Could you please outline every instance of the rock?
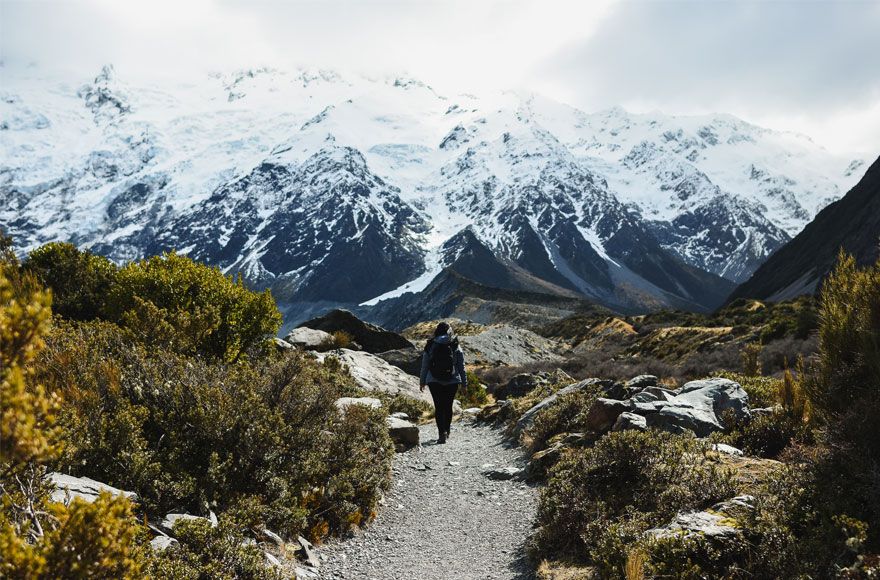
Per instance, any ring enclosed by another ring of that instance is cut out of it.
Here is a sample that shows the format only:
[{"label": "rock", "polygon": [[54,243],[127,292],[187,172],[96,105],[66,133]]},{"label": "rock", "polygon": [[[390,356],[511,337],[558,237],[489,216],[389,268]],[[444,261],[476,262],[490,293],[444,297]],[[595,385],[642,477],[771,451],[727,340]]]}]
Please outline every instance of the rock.
[{"label": "rock", "polygon": [[163,552],[167,549],[175,549],[179,548],[179,541],[176,539],[166,535],[159,535],[150,540],[150,545],[155,552]]},{"label": "rock", "polygon": [[387,417],[386,420],[389,430],[389,434],[394,442],[407,446],[415,446],[419,444],[419,430],[417,426],[407,421],[394,417]]},{"label": "rock", "polygon": [[463,409],[461,413],[464,416],[468,416],[477,415],[483,410],[479,407],[469,407],[471,408]]},{"label": "rock", "polygon": [[631,399],[631,406],[630,410],[634,413],[647,417],[649,415],[657,413],[660,409],[664,407],[664,403],[654,402],[636,402]]},{"label": "rock", "polygon": [[318,348],[322,342],[331,340],[331,335],[325,331],[308,328],[295,328],[285,337],[284,341],[292,346],[306,350],[314,350]]},{"label": "rock", "polygon": [[743,451],[739,449],[729,445],[721,443],[712,444],[712,449],[720,453],[724,453],[729,455],[740,456],[744,455]]},{"label": "rock", "polygon": [[505,467],[491,469],[483,472],[485,476],[492,480],[509,480],[517,477],[521,477],[523,473],[522,469],[512,466],[507,466]]},{"label": "rock", "polygon": [[408,414],[404,412],[396,412],[390,415],[392,417],[406,421],[410,419]]},{"label": "rock", "polygon": [[456,398],[453,402],[452,410],[453,416],[461,415],[463,411],[460,401],[459,402]]},{"label": "rock", "polygon": [[635,394],[631,399],[631,400],[639,402],[654,402],[659,400],[659,396],[653,393],[645,392],[644,391]]},{"label": "rock", "polygon": [[[738,419],[749,418],[751,414],[748,405],[748,395],[739,384],[728,379],[714,378],[686,383],[677,396],[671,398],[658,412],[648,416],[648,426],[680,433],[682,429],[692,431],[699,437],[707,437],[711,432],[724,430],[721,418],[723,413],[730,409]],[[634,405],[633,413],[646,414],[639,409],[639,405]]]},{"label": "rock", "polygon": [[533,424],[538,413],[556,403],[560,397],[579,392],[595,384],[595,379],[590,379],[569,385],[554,394],[547,397],[526,411],[517,422],[513,430],[514,435],[517,439]]},{"label": "rock", "polygon": [[160,529],[169,534],[173,533],[173,527],[176,522],[181,520],[194,521],[200,520],[209,521],[207,518],[205,518],[188,514],[176,513],[168,513],[161,521],[158,525]]},{"label": "rock", "polygon": [[751,409],[752,416],[772,416],[782,411],[782,407],[777,405],[778,406],[763,408]]},{"label": "rock", "polygon": [[679,393],[676,391],[654,386],[652,387],[647,387],[638,394],[650,395],[656,397],[652,400],[659,401],[668,402]]},{"label": "rock", "polygon": [[358,387],[370,391],[379,391],[388,393],[392,395],[398,394],[427,402],[432,403],[430,392],[426,389],[424,393],[420,392],[418,378],[414,377],[391,365],[376,355],[365,352],[358,352],[347,349],[340,349],[326,353],[316,353],[317,360],[322,361],[329,355],[336,357],[342,364],[347,365]]},{"label": "rock", "polygon": [[70,501],[76,498],[92,503],[96,500],[99,494],[104,491],[109,492],[115,496],[122,495],[133,501],[137,501],[138,497],[136,493],[122,490],[101,482],[85,477],[76,477],[58,472],[52,472],[47,475],[48,480],[56,487],[52,494],[52,501],[60,503],[68,503],[68,492]]},{"label": "rock", "polygon": [[479,363],[492,364],[519,365],[536,362],[561,360],[561,356],[555,352],[558,347],[557,343],[527,330],[506,325],[490,328],[474,336],[459,336],[459,340],[463,350],[466,364],[475,364]]},{"label": "rock", "polygon": [[336,400],[335,404],[339,409],[343,411],[352,405],[362,405],[376,409],[381,408],[382,404],[379,399],[368,397],[343,397]]},{"label": "rock", "polygon": [[275,568],[280,569],[284,567],[280,560],[269,552],[264,552],[264,556],[266,560],[267,564]]},{"label": "rock", "polygon": [[313,550],[313,545],[300,535],[297,540],[303,551],[305,557],[304,559],[307,564],[316,569],[320,567],[320,562]]},{"label": "rock", "polygon": [[653,375],[639,375],[626,382],[624,386],[631,391],[640,391],[648,387],[653,387],[659,384],[659,378]]},{"label": "rock", "polygon": [[560,458],[562,451],[565,447],[562,443],[557,443],[549,448],[540,451],[531,456],[526,473],[531,477],[539,477],[546,473]]},{"label": "rock", "polygon": [[284,351],[291,350],[295,347],[288,342],[282,339],[275,337],[273,341],[276,347],[280,351]]},{"label": "rock", "polygon": [[343,331],[350,335],[361,347],[366,352],[375,354],[398,349],[409,349],[414,348],[413,344],[402,336],[375,325],[362,321],[348,310],[336,309],[322,316],[300,324],[299,328],[305,327],[332,333],[338,331]]},{"label": "rock", "polygon": [[279,535],[268,529],[263,529],[262,534],[270,541],[274,544],[279,547],[284,547],[285,543]]},{"label": "rock", "polygon": [[754,511],[754,497],[746,495],[736,497],[725,502],[718,503],[708,510],[683,512],[676,515],[672,522],[662,527],[650,529],[647,533],[656,537],[681,537],[688,538],[701,537],[718,540],[728,539],[742,534],[736,516],[743,511]]},{"label": "rock", "polygon": [[611,429],[620,414],[630,410],[631,404],[627,401],[618,401],[613,399],[601,398],[597,398],[589,410],[586,417],[586,426],[593,431],[600,433],[604,433]]},{"label": "rock", "polygon": [[517,375],[510,379],[506,384],[496,388],[493,393],[496,399],[503,399],[511,397],[520,397],[525,395],[539,387],[566,382],[573,382],[573,380],[568,374],[558,368],[555,372],[522,373]]},{"label": "rock", "polygon": [[378,356],[390,364],[402,370],[411,376],[419,377],[421,369],[422,350],[413,347],[409,348],[398,349],[377,353]]},{"label": "rock", "polygon": [[617,418],[611,430],[615,432],[630,430],[646,431],[648,427],[647,422],[645,417],[631,412],[622,412]]}]

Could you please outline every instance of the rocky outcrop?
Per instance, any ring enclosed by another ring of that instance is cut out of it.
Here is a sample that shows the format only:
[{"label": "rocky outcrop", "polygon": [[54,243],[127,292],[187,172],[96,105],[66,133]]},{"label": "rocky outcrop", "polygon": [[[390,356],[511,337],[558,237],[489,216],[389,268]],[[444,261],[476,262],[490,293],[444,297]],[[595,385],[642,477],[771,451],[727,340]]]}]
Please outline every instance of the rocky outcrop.
[{"label": "rocky outcrop", "polygon": [[338,331],[342,331],[350,335],[357,344],[366,352],[375,354],[397,349],[405,349],[414,348],[413,344],[404,337],[380,327],[363,321],[348,310],[336,309],[320,317],[305,322],[298,326],[332,333]]},{"label": "rocky outcrop", "polygon": [[460,343],[464,352],[466,364],[490,364],[521,365],[536,362],[561,360],[561,356],[554,351],[558,346],[555,342],[524,329],[505,325],[491,328],[474,336],[459,336]]}]

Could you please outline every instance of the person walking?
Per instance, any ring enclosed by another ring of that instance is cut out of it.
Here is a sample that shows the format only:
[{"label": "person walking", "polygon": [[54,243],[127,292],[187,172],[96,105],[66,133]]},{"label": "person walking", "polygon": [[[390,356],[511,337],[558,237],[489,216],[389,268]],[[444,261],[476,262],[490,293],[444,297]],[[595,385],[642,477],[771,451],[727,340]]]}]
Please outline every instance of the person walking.
[{"label": "person walking", "polygon": [[435,417],[439,435],[436,443],[445,444],[450,435],[453,402],[460,384],[463,392],[467,390],[467,376],[464,365],[464,357],[457,338],[449,324],[441,321],[434,331],[434,338],[427,342],[422,357],[420,377],[420,391],[424,392],[426,384],[429,388],[435,406]]}]

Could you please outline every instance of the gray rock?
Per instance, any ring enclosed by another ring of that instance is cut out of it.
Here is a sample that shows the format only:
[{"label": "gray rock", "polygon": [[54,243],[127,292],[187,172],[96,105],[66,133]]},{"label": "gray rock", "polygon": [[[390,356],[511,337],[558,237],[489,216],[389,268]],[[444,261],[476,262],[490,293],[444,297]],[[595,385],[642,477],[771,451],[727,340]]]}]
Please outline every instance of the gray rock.
[{"label": "gray rock", "polygon": [[339,409],[343,411],[352,405],[362,405],[376,409],[381,408],[382,404],[379,399],[368,397],[343,397],[336,400],[335,404]]},{"label": "gray rock", "polygon": [[611,429],[612,431],[617,432],[627,430],[647,431],[647,422],[645,417],[631,412],[623,412],[618,417]]},{"label": "gray rock", "polygon": [[334,356],[343,364],[348,366],[357,386],[368,391],[386,392],[392,395],[399,394],[410,398],[432,403],[429,391],[420,392],[418,378],[408,374],[373,354],[366,352],[341,349],[325,353],[317,353],[316,356],[319,361],[325,360],[326,356]]},{"label": "gray rock", "polygon": [[[176,513],[168,513],[161,521],[158,525],[160,529],[169,534],[173,533],[173,527],[176,522],[181,520],[190,521],[196,521],[201,520],[209,522],[211,521],[205,518],[188,514]],[[214,527],[213,523],[211,527]]]},{"label": "gray rock", "polygon": [[632,412],[643,416],[647,416],[656,413],[666,405],[655,401],[653,402],[638,402],[632,401],[630,408]]},{"label": "gray rock", "polygon": [[464,352],[466,364],[486,363],[492,364],[520,365],[535,362],[562,360],[562,358],[556,351],[558,347],[557,343],[527,330],[505,325],[493,327],[481,333],[473,336],[459,336],[460,343]]},{"label": "gray rock", "polygon": [[177,549],[179,546],[179,541],[176,539],[163,534],[155,537],[150,541],[150,545],[155,552],[163,552],[167,549]]},{"label": "gray rock", "polygon": [[407,421],[394,417],[387,417],[386,420],[389,430],[389,434],[394,442],[407,446],[414,446],[419,444],[419,430],[417,426]]},{"label": "gray rock", "polygon": [[90,503],[94,502],[101,492],[109,492],[115,496],[123,495],[132,501],[137,501],[138,497],[136,493],[122,490],[101,482],[85,477],[76,477],[58,472],[52,472],[47,475],[48,480],[56,487],[52,494],[52,501],[60,503],[67,503],[75,498],[79,498]]},{"label": "gray rock", "polygon": [[516,375],[505,384],[495,389],[493,393],[496,399],[503,399],[511,397],[520,397],[525,395],[539,387],[566,382],[572,382],[573,380],[568,374],[558,368],[555,372],[523,373]]},{"label": "gray rock", "polygon": [[751,409],[752,416],[772,416],[782,411],[782,406],[775,406],[773,407]]},{"label": "gray rock", "polygon": [[702,537],[717,540],[723,540],[741,535],[741,529],[736,525],[738,512],[754,510],[754,497],[746,495],[736,497],[730,500],[716,504],[710,510],[682,512],[676,515],[672,522],[664,526],[651,529],[647,533],[656,537],[683,537],[687,538]]},{"label": "gray rock", "polygon": [[291,350],[295,347],[288,342],[282,339],[275,337],[273,341],[275,345],[278,350],[283,351]]},{"label": "gray rock", "polygon": [[292,346],[306,350],[315,350],[324,340],[329,341],[331,337],[329,333],[324,331],[305,327],[301,327],[292,330],[285,338],[284,341]]},{"label": "gray rock", "polygon": [[263,529],[263,535],[270,541],[274,544],[279,547],[285,547],[285,542],[279,535],[268,529]]},{"label": "gray rock", "polygon": [[522,476],[524,470],[513,466],[507,466],[505,467],[490,469],[483,472],[485,476],[492,480],[496,480],[500,481],[513,479]]},{"label": "gray rock", "polygon": [[729,445],[721,443],[712,444],[712,449],[720,453],[724,453],[729,455],[738,456],[742,456],[744,455],[743,451],[739,449]]},{"label": "gray rock", "polygon": [[[661,429],[676,432],[687,430],[693,431],[698,437],[705,437],[716,431],[722,431],[724,427],[721,420],[722,414],[730,409],[738,419],[743,419],[751,416],[748,404],[748,395],[739,384],[728,379],[713,378],[696,381],[692,381],[684,385],[678,395],[672,398],[655,414],[648,417],[648,425]],[[635,405],[633,412],[645,414]]]},{"label": "gray rock", "polygon": [[399,368],[408,374],[417,377],[420,375],[421,368],[422,350],[414,347],[393,350],[377,353],[378,356],[390,364]]},{"label": "gray rock", "polygon": [[264,554],[267,564],[277,569],[283,568],[283,565],[280,560],[269,552],[264,552]]},{"label": "gray rock", "polygon": [[452,410],[453,416],[462,415],[463,411],[460,401],[459,402],[456,398],[453,402],[453,406]]},{"label": "gray rock", "polygon": [[620,414],[631,410],[631,404],[627,401],[620,401],[612,399],[602,398],[598,398],[591,407],[588,412],[586,418],[586,426],[593,431],[600,433],[607,432],[615,423]]},{"label": "gray rock", "polygon": [[476,415],[480,413],[481,409],[480,407],[469,407],[471,408],[463,409],[461,413],[463,416],[467,416]]},{"label": "gray rock", "polygon": [[589,379],[565,387],[559,391],[547,397],[526,411],[517,422],[514,428],[514,435],[517,439],[533,424],[538,413],[555,404],[560,397],[579,392],[595,384],[595,380]]},{"label": "gray rock", "polygon": [[655,386],[651,387],[648,387],[639,393],[639,395],[651,395],[655,397],[654,400],[657,401],[668,402],[678,394],[677,391]]},{"label": "gray rock", "polygon": [[304,560],[307,564],[316,569],[320,567],[320,562],[313,550],[314,546],[307,540],[300,535],[297,540],[304,554]]},{"label": "gray rock", "polygon": [[639,402],[653,402],[658,401],[660,397],[653,393],[642,391],[634,395],[631,400]]},{"label": "gray rock", "polygon": [[392,414],[391,413],[391,417],[407,421],[410,419],[407,413],[403,412],[396,412]]},{"label": "gray rock", "polygon": [[640,375],[631,379],[624,384],[626,388],[632,391],[639,391],[649,387],[655,386],[659,384],[659,378],[653,375]]}]

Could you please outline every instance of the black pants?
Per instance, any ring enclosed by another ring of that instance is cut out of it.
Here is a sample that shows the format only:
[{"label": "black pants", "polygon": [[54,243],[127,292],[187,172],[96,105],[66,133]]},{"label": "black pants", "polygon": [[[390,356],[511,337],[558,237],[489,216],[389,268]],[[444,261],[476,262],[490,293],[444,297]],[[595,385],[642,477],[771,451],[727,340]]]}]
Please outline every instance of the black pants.
[{"label": "black pants", "polygon": [[432,382],[428,384],[434,402],[435,410],[435,418],[439,434],[448,433],[450,430],[453,403],[459,384],[444,385],[436,382]]}]

